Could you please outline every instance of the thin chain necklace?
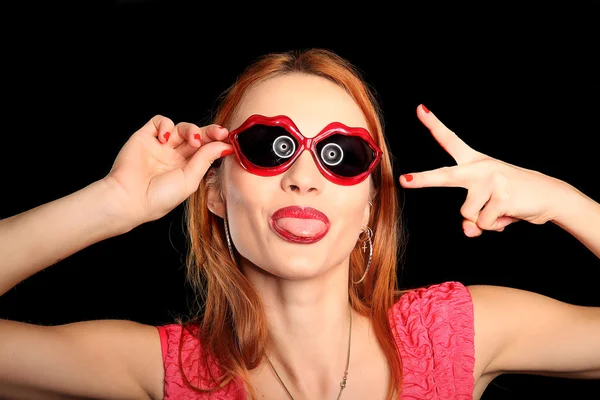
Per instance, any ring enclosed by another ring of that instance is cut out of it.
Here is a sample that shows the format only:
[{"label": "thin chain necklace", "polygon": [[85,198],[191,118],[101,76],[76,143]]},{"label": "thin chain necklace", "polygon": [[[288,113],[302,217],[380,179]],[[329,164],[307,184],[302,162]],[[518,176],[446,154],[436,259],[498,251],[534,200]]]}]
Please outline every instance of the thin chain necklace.
[{"label": "thin chain necklace", "polygon": [[[351,341],[352,325],[352,308],[350,308],[350,316],[349,333],[348,346],[346,367],[342,381],[340,383],[340,391],[336,399],[339,400],[341,396],[342,392],[346,386],[348,372],[348,368],[350,359]],[[295,400],[292,395],[282,380],[274,366],[271,361],[267,355],[267,359],[277,378],[283,387],[286,391],[291,400]]]}]

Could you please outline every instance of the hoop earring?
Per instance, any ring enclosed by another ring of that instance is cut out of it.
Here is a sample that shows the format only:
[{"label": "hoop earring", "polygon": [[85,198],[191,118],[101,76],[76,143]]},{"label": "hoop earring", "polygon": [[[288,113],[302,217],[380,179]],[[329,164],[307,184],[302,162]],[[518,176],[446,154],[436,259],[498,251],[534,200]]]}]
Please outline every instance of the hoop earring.
[{"label": "hoop earring", "polygon": [[226,237],[227,244],[230,256],[233,262],[235,263],[235,257],[234,255],[230,236],[228,226],[227,214],[225,212],[224,219],[224,225]]},{"label": "hoop earring", "polygon": [[365,271],[363,275],[359,281],[353,282],[355,284],[361,283],[365,278],[368,272],[371,265],[373,249],[372,242],[373,232],[369,226],[362,231],[361,235],[366,233],[366,238],[361,239],[359,235],[359,241],[363,243],[362,248],[363,253],[365,253],[367,246],[367,242],[369,249],[369,256],[367,264]]}]

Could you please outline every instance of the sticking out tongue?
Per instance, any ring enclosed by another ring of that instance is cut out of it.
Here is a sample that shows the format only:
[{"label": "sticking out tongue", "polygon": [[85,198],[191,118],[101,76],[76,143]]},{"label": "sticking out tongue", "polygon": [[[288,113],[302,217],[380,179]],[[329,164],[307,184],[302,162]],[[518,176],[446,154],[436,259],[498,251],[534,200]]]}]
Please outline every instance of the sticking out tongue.
[{"label": "sticking out tongue", "polygon": [[274,221],[277,226],[281,229],[295,236],[302,237],[312,237],[317,235],[323,232],[327,228],[324,222],[319,220],[313,219],[287,218],[280,218]]}]

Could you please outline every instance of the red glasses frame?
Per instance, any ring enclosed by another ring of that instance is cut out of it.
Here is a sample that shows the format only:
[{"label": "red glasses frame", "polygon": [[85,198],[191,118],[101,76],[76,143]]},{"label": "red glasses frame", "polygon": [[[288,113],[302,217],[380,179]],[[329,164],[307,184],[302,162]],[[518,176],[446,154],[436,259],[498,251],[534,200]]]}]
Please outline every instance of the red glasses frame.
[{"label": "red glasses frame", "polygon": [[[242,125],[230,132],[229,137],[230,142],[242,167],[249,172],[261,176],[273,176],[283,173],[288,170],[305,149],[310,152],[320,173],[330,181],[336,184],[348,186],[357,184],[365,180],[381,160],[383,152],[376,144],[367,130],[359,127],[350,127],[338,122],[331,122],[313,138],[304,137],[294,123],[289,117],[282,115],[271,117],[254,114],[247,119]],[[282,164],[275,167],[260,167],[253,164],[246,158],[241,149],[237,140],[238,134],[255,125],[262,125],[282,127],[300,143],[294,154]],[[334,134],[339,134],[358,137],[364,140],[374,153],[374,157],[367,170],[359,175],[351,177],[343,177],[332,172],[323,165],[317,154],[316,144]]]}]

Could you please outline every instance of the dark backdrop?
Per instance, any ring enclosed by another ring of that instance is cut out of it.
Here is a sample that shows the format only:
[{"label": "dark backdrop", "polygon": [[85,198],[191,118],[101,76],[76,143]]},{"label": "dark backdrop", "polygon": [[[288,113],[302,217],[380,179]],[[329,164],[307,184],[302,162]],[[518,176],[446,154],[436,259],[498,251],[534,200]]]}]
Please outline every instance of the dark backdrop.
[{"label": "dark backdrop", "polygon": [[[398,174],[435,168],[453,163],[416,119],[415,107],[422,102],[471,146],[497,158],[563,179],[600,201],[599,165],[597,151],[599,92],[598,31],[599,4],[591,1],[524,6],[518,3],[488,2],[484,5],[463,5],[379,6],[362,3],[328,11],[321,5],[298,3],[263,8],[241,7],[225,2],[196,7],[173,1],[125,1],[101,5],[21,2],[4,9],[2,138],[0,217],[7,217],[68,194],[106,175],[118,151],[131,134],[157,112],[176,121],[205,122],[218,97],[250,61],[265,52],[317,46],[332,49],[356,64],[374,87],[383,106],[386,128]],[[489,232],[474,240],[463,236],[459,210],[465,195],[464,189],[435,188],[401,192],[409,238],[402,278],[404,288],[457,279],[465,284],[497,284],[531,290],[574,304],[600,306],[600,262],[587,249],[553,224],[536,226],[521,222],[510,226],[501,234]],[[139,227],[125,235],[93,245],[26,280],[0,298],[0,317],[41,324],[57,324],[89,319],[122,318],[155,325],[170,322],[175,315],[186,313],[188,291],[185,286],[183,266],[186,246],[182,233],[182,213],[179,207],[160,220]],[[488,389],[483,399],[588,399],[600,391],[599,381],[582,381],[521,375],[500,376]]]}]

